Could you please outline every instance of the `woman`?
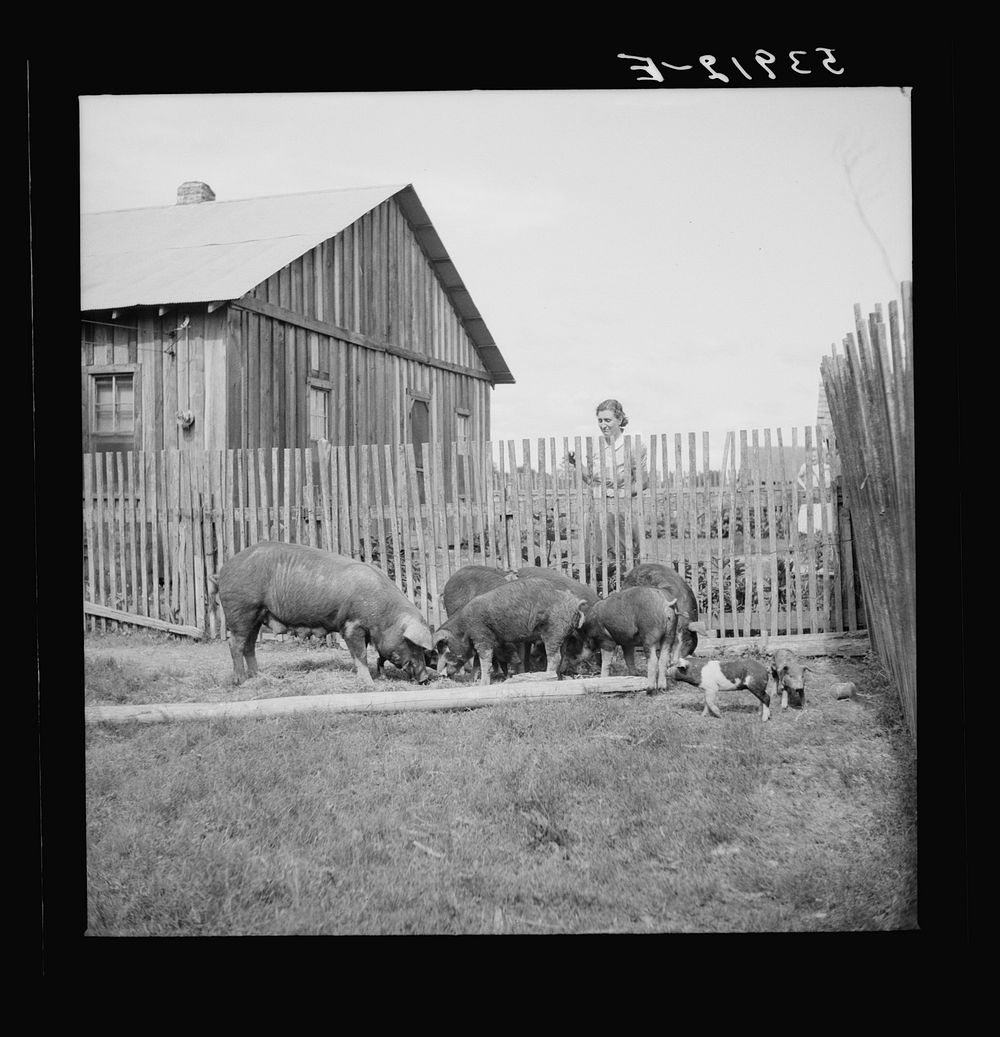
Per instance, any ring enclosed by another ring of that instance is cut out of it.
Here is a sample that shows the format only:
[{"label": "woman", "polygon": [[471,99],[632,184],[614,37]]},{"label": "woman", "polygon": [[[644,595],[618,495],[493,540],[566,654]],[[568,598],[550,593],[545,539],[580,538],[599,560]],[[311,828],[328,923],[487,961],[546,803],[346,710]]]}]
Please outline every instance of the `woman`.
[{"label": "woman", "polygon": [[[631,495],[634,499],[641,489],[646,489],[649,483],[647,449],[640,438],[633,437],[631,464],[626,463],[623,429],[628,425],[628,419],[620,402],[615,399],[607,399],[598,404],[595,411],[602,436],[611,449],[606,459],[606,472],[603,485],[606,498],[625,498],[627,490],[631,486]],[[581,481],[593,487],[595,496],[599,496],[601,483],[599,460],[581,470]],[[633,509],[632,524],[633,559],[637,562],[644,533],[640,526],[637,512]],[[620,504],[617,527],[620,555],[624,556],[625,524],[626,515],[625,506]],[[609,555],[615,555],[615,513],[611,505],[608,515]],[[575,466],[577,460],[571,451],[567,456],[569,464]],[[597,466],[597,474],[592,470]]]}]

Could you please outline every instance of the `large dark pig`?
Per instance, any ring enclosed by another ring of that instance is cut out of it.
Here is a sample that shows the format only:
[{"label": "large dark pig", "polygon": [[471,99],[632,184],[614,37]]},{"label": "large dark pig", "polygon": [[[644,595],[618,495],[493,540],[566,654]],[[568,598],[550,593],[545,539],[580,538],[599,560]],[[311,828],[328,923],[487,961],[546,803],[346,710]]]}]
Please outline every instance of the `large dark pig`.
[{"label": "large dark pig", "polygon": [[675,663],[694,654],[698,641],[697,632],[690,627],[698,622],[698,604],[693,590],[672,566],[659,563],[639,563],[622,580],[621,589],[636,586],[651,586],[665,591],[669,597],[676,599],[678,615],[678,635],[671,663]]},{"label": "large dark pig", "polygon": [[508,581],[515,579],[517,575],[497,568],[477,565],[467,565],[456,571],[447,581],[442,592],[442,599],[446,615],[450,618],[462,609],[471,599]]},{"label": "large dark pig", "polygon": [[667,675],[675,679],[692,684],[702,689],[706,695],[703,716],[711,715],[718,718],[722,716],[716,701],[719,690],[749,689],[762,702],[761,719],[767,721],[770,715],[770,697],[767,691],[770,676],[767,668],[759,662],[753,659],[710,660],[697,658],[687,658],[668,669]]},{"label": "large dark pig", "polygon": [[[585,610],[600,599],[597,592],[587,585],[573,579],[561,571],[538,566],[522,566],[517,573],[517,579],[541,579],[576,594],[586,602]],[[560,674],[567,674],[582,669],[589,670],[587,655],[583,651],[578,629],[569,634],[561,652]],[[532,650],[531,660],[539,659],[543,668],[547,666],[544,647],[538,643]],[[528,654],[526,650],[524,661],[525,670],[530,669]]]},{"label": "large dark pig", "polygon": [[598,594],[589,586],[575,580],[558,570],[535,566],[523,566],[517,572],[517,579],[529,579],[533,578],[545,580],[560,588],[565,589],[577,594],[590,605],[598,600]]},{"label": "large dark pig", "polygon": [[[459,569],[448,579],[442,592],[442,598],[445,612],[448,617],[453,617],[473,598],[506,582],[517,578],[515,573],[493,567],[474,565],[468,565]],[[506,676],[510,668],[516,670],[521,668],[520,650],[515,646],[504,646],[503,650],[499,650],[494,653],[493,663],[495,671]],[[479,663],[478,656],[465,665],[474,671]]]},{"label": "large dark pig", "polygon": [[438,671],[452,676],[477,652],[481,663],[481,684],[489,685],[494,653],[508,645],[530,645],[540,640],[545,645],[547,656],[547,672],[558,673],[561,647],[565,638],[579,623],[583,614],[584,599],[545,580],[518,580],[504,584],[469,601],[463,609],[439,628],[435,635],[435,646],[438,651]]},{"label": "large dark pig", "polygon": [[611,594],[589,606],[578,632],[584,658],[600,650],[602,661],[601,677],[608,677],[616,645],[621,645],[629,673],[635,672],[634,650],[636,646],[644,647],[647,659],[647,678],[651,688],[658,690],[666,687],[666,669],[672,659],[678,620],[676,602],[657,587],[635,586]]},{"label": "large dark pig", "polygon": [[217,578],[218,594],[231,635],[230,647],[237,684],[244,678],[244,659],[250,677],[258,673],[254,647],[262,624],[277,633],[304,628],[316,635],[339,631],[354,661],[360,681],[367,686],[374,683],[366,661],[366,646],[373,643],[378,653],[378,674],[387,660],[408,673],[412,679],[423,683],[427,678],[424,651],[432,649],[432,634],[423,616],[384,573],[364,563],[307,545],[263,542],[243,550],[223,564]]},{"label": "large dark pig", "polygon": [[782,694],[782,709],[787,709],[790,697],[793,708],[803,708],[805,701],[804,672],[809,668],[802,665],[796,655],[790,649],[777,649],[774,654],[771,667],[771,672],[775,682],[775,693],[780,690]]}]

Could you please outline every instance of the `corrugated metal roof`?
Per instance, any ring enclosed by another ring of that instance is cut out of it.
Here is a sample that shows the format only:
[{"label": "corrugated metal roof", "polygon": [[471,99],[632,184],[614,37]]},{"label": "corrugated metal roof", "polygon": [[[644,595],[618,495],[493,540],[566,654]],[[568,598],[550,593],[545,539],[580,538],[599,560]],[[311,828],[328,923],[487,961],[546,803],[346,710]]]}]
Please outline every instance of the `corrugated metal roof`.
[{"label": "corrugated metal roof", "polygon": [[513,377],[411,185],[392,185],[156,207],[85,214],[81,215],[81,310],[88,311],[147,305],[174,305],[239,299],[278,270],[347,227],[387,199],[395,197],[436,269],[495,383],[513,383]]}]

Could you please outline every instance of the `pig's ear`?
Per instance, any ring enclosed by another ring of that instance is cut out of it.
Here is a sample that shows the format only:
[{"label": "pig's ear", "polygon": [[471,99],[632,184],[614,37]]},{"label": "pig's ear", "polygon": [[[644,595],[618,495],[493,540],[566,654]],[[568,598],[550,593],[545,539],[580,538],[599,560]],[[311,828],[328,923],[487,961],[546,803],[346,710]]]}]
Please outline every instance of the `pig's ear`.
[{"label": "pig's ear", "polygon": [[676,611],[677,599],[676,597],[672,599],[668,598],[666,602],[668,606],[674,608]]},{"label": "pig's ear", "polygon": [[579,599],[577,603],[577,619],[575,625],[578,629],[582,627],[586,619],[586,615],[587,603],[586,599]]},{"label": "pig's ear", "polygon": [[431,633],[427,625],[420,619],[414,616],[406,621],[403,628],[403,637],[418,646],[431,651],[434,647]]}]

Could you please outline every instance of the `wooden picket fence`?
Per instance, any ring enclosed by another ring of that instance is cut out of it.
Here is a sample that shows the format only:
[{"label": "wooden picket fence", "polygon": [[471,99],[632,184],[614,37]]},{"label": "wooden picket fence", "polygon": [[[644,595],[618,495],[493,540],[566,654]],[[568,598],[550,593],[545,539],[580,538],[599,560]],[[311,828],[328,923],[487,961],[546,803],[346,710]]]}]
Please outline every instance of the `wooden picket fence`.
[{"label": "wooden picket fence", "polygon": [[844,354],[823,358],[821,370],[833,425],[842,454],[844,491],[859,538],[858,556],[861,580],[872,617],[869,632],[872,645],[897,686],[913,742],[917,742],[916,671],[915,510],[912,282],[901,284],[902,307],[896,299],[888,304],[888,327],[881,304],[864,320],[860,306],[854,306],[855,330],[843,338]]},{"label": "wooden picket fence", "polygon": [[[322,441],[297,449],[84,454],[83,483],[85,629],[106,631],[123,620],[200,636],[225,636],[224,617],[214,604],[209,577],[232,555],[261,539],[309,544],[367,561],[382,568],[435,626],[445,619],[440,596],[448,576],[463,565],[478,564],[513,570],[530,563],[558,569],[606,594],[616,588],[622,576],[638,561],[659,561],[672,565],[693,586],[708,632],[726,636],[856,631],[867,626],[854,572],[851,517],[840,500],[837,475],[826,485],[824,466],[837,473],[838,459],[820,426],[791,431],[792,451],[819,449],[820,467],[807,470],[805,491],[797,483],[780,430],[748,430],[726,436],[720,467],[711,469],[709,435],[659,435],[641,439],[648,456],[648,486],[633,482],[611,496],[599,486],[612,472],[611,452],[601,437],[549,440],[488,442],[451,445],[451,464],[445,468],[441,443],[427,444],[417,456],[412,444],[336,447]],[[639,450],[640,437],[625,437],[626,459]],[[634,519],[641,532],[636,553],[629,533]],[[583,469],[592,471],[600,484],[584,482]],[[571,449],[578,463],[565,463]]]}]

